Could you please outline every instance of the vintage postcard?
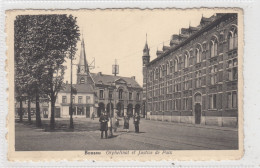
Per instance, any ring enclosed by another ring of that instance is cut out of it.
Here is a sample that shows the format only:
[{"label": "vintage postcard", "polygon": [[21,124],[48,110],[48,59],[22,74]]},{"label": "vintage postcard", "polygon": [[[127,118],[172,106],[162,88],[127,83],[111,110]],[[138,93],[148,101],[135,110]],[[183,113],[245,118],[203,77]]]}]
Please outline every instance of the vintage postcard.
[{"label": "vintage postcard", "polygon": [[192,9],[141,9],[51,10],[12,10],[6,11],[7,54],[8,92],[8,105],[9,109],[7,121],[8,160],[13,161],[51,161],[70,160],[121,161],[126,160],[149,161],[172,160],[231,160],[240,159],[243,155],[243,76],[242,72],[243,60],[243,10],[239,8],[196,8]]}]

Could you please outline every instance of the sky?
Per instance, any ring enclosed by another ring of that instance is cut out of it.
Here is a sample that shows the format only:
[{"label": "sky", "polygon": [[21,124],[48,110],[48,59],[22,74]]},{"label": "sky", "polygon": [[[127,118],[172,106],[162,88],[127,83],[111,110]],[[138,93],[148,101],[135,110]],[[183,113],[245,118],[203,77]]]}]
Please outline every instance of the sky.
[{"label": "sky", "polygon": [[[178,34],[181,28],[186,28],[190,25],[195,26],[199,25],[200,20],[202,16],[209,17],[214,14],[214,10],[198,10],[200,9],[192,10],[120,10],[90,10],[79,12],[72,12],[71,14],[77,18],[77,22],[81,33],[81,39],[84,38],[86,55],[89,65],[95,58],[95,68],[90,70],[92,73],[102,72],[102,74],[112,74],[112,66],[116,59],[119,66],[119,72],[118,76],[123,76],[128,77],[135,76],[138,83],[142,86],[142,56],[147,34],[147,42],[150,49],[150,60],[156,59],[156,50],[162,50],[162,45],[169,46],[170,39],[173,34]],[[67,68],[64,81],[70,81],[70,61],[68,60],[66,64]],[[78,64],[79,60],[81,41],[79,41],[77,45],[78,50],[76,54],[76,58],[73,62],[73,64]],[[77,66],[73,65],[73,83],[76,83],[76,70]]]}]

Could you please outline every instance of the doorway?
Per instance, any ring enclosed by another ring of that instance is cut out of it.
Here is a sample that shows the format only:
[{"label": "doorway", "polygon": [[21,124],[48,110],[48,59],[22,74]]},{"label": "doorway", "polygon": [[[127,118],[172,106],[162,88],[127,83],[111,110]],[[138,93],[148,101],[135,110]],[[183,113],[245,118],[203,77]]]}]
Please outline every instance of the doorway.
[{"label": "doorway", "polygon": [[200,103],[196,103],[195,106],[195,124],[200,124],[201,122],[201,104]]},{"label": "doorway", "polygon": [[98,105],[98,108],[97,113],[98,117],[100,117],[102,112],[106,111],[105,110],[105,106],[104,103],[100,102]]},{"label": "doorway", "polygon": [[90,106],[86,106],[86,118],[90,118]]}]

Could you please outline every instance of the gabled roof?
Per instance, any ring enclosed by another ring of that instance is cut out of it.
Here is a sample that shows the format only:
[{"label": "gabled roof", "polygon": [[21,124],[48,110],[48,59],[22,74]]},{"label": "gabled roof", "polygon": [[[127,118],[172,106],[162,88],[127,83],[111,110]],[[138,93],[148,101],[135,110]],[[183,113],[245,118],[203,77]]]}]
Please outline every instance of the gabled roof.
[{"label": "gabled roof", "polygon": [[91,73],[91,75],[96,85],[97,84],[110,85],[116,82],[117,81],[121,81],[119,80],[125,81],[128,87],[138,88],[142,88],[141,87],[134,78],[128,77],[123,77],[119,76],[109,75],[98,73]]},{"label": "gabled roof", "polygon": [[[73,88],[75,88],[78,94],[79,93],[94,93],[94,90],[92,85],[88,84],[72,84]],[[59,92],[64,93],[70,93],[71,89],[71,85],[69,84],[63,84],[63,89]]]}]

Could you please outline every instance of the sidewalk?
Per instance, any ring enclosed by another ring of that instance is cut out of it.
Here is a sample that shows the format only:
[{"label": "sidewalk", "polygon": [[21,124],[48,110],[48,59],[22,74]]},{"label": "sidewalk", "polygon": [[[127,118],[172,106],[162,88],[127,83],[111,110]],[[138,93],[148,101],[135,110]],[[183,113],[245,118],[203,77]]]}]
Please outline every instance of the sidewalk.
[{"label": "sidewalk", "polygon": [[150,120],[143,118],[141,118],[141,121],[145,121],[157,123],[164,123],[168,125],[176,125],[180,126],[193,127],[201,128],[210,129],[218,130],[229,131],[238,131],[238,128],[230,127],[226,127],[214,126],[210,125],[194,124],[182,123],[172,122],[160,121]]},{"label": "sidewalk", "polygon": [[[208,125],[194,124],[183,123],[171,122],[162,121],[148,120],[144,118],[141,118],[141,125],[143,121],[144,122],[158,124],[172,125],[172,126],[176,125],[177,126],[182,126],[208,129],[220,130],[227,131],[238,131],[238,128],[230,127],[224,127]],[[73,118],[75,129],[74,131],[82,131],[91,129],[92,130],[99,130],[99,118],[96,118],[93,120],[89,118]],[[68,126],[69,122],[69,118],[55,118],[56,123],[57,125],[56,129],[66,129]],[[50,119],[48,118],[42,118],[42,121],[44,125],[50,123],[48,123]],[[120,125],[122,126],[124,122],[122,118],[120,121]],[[132,119],[131,117],[130,121],[130,123]],[[33,119],[32,119],[33,121],[35,120]]]}]

